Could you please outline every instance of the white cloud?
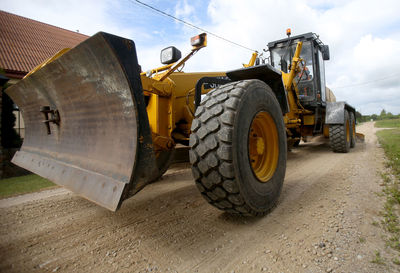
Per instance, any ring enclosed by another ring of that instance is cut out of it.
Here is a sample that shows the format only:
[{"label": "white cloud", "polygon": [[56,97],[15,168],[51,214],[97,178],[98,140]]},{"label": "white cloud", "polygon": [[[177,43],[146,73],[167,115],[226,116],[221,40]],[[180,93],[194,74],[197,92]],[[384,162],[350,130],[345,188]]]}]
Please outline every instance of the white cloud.
[{"label": "white cloud", "polygon": [[189,5],[186,0],[184,0],[178,2],[175,7],[175,16],[179,18],[183,17],[185,19],[189,19],[193,14],[195,10],[193,6]]},{"label": "white cloud", "polygon": [[[331,60],[326,63],[326,75],[328,86],[332,87],[338,100],[348,101],[365,114],[378,113],[384,108],[393,113],[400,113],[400,78],[395,75],[400,59],[400,20],[398,14],[400,4],[399,0],[284,0],[211,0],[208,4],[198,0],[178,0],[173,7],[162,0],[144,1],[157,6],[168,6],[165,11],[240,44],[260,51],[270,41],[283,38],[287,27],[291,27],[293,35],[309,32],[318,33],[323,41],[330,46]],[[129,1],[94,0],[82,1],[75,0],[57,1],[39,0],[35,1],[21,0],[10,0],[2,3],[2,9],[37,20],[72,30],[76,30],[89,35],[101,30],[134,39],[137,46],[139,61],[145,70],[159,65],[159,51],[166,46],[175,45],[184,53],[190,50],[189,38],[200,32],[149,11]],[[208,48],[203,49],[186,64],[185,71],[217,71],[234,69],[249,61],[252,52],[208,35]],[[162,25],[157,21],[161,16],[166,23]]]},{"label": "white cloud", "polygon": [[113,17],[114,13],[118,13],[122,17],[129,17],[141,16],[137,13],[132,13],[128,10],[120,2],[111,0],[66,0],[62,1],[50,0],[36,0],[36,1],[22,0],[4,1],[1,8],[8,12],[53,25],[73,31],[79,30],[79,32],[90,36],[100,31],[104,31],[129,38],[136,36],[150,38],[151,34],[140,26],[127,24],[123,25],[118,21],[119,17]]},{"label": "white cloud", "polygon": [[339,62],[340,72],[334,73],[339,76],[331,81],[333,88],[340,97],[344,97],[363,111],[367,113],[378,113],[384,108],[388,111],[396,113],[400,113],[400,71],[397,66],[400,61],[400,41],[389,38],[381,39],[369,34],[359,38],[359,42],[353,46],[351,51],[346,54],[347,59],[343,59]]},{"label": "white cloud", "polygon": [[[365,114],[378,113],[383,108],[394,113],[400,113],[400,75],[392,75],[398,70],[398,64],[400,60],[400,22],[397,12],[400,7],[400,2],[391,0],[375,1],[320,1],[316,0],[306,1],[298,1],[290,0],[284,1],[270,0],[266,1],[212,0],[209,5],[208,12],[211,18],[211,24],[206,28],[227,38],[252,48],[261,49],[270,41],[284,37],[286,28],[291,26],[293,35],[309,32],[314,32],[320,35],[321,39],[330,46],[331,60],[326,63],[326,74],[328,86],[332,87],[338,99],[348,101]],[[247,62],[251,53],[210,37],[210,47],[205,49],[204,58],[208,63],[197,66],[204,69],[208,67],[227,69],[238,67],[242,63]],[[393,77],[366,84],[362,84],[372,80],[386,78],[389,74]],[[351,85],[350,88],[336,88]]]},{"label": "white cloud", "polygon": [[353,53],[354,59],[357,64],[367,71],[367,77],[370,76],[368,72],[376,72],[377,70],[384,71],[385,74],[389,72],[389,73],[398,70],[398,64],[400,60],[400,41],[396,41],[392,39],[388,38],[384,39],[374,37],[370,34],[362,37],[359,42],[354,48]]}]

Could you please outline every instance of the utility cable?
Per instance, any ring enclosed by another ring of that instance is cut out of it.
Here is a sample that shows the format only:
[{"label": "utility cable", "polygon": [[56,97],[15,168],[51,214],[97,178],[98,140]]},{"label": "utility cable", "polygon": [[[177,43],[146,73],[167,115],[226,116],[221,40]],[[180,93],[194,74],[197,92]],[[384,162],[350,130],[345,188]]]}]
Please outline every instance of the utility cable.
[{"label": "utility cable", "polygon": [[381,78],[369,81],[368,81],[361,83],[349,85],[337,87],[332,87],[332,89],[339,89],[353,87],[359,86],[366,85],[376,82],[384,80],[391,78],[396,77],[400,75],[400,73],[395,73],[388,76]]},{"label": "utility cable", "polygon": [[150,5],[138,0],[128,0],[133,3],[135,3],[136,2],[141,5],[145,7],[163,15],[167,17],[169,17],[175,20],[188,26],[206,33],[227,42],[237,46],[253,52],[257,52],[257,51],[248,47],[242,45],[233,41],[227,39],[221,36],[206,30],[193,24],[186,21],[178,18],[172,15],[158,9]]}]

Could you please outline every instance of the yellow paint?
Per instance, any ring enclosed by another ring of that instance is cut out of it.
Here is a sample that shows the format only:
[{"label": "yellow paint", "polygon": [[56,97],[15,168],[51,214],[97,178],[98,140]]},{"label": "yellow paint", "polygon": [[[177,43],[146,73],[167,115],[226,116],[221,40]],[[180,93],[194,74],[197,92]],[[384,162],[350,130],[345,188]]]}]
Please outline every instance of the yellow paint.
[{"label": "yellow paint", "polygon": [[329,126],[330,125],[324,124],[323,130],[323,134],[325,138],[329,138]]},{"label": "yellow paint", "polygon": [[[282,72],[282,77],[284,85],[287,91],[287,97],[290,111],[285,115],[284,121],[286,125],[291,124],[295,124],[300,127],[301,123],[300,115],[306,113],[307,111],[300,107],[299,108],[299,103],[296,97],[296,92],[298,95],[297,87],[294,83],[294,78],[296,74],[300,72],[299,64],[301,60],[300,55],[302,47],[302,42],[298,42],[293,59],[292,58],[291,69],[289,73]],[[294,126],[290,126],[293,128]]]},{"label": "yellow paint", "polygon": [[315,119],[314,115],[307,115],[303,116],[303,125],[314,125]]},{"label": "yellow paint", "polygon": [[356,139],[356,131],[355,126],[355,122],[354,120],[351,126],[352,128],[351,129],[352,133],[351,131],[352,135],[352,138],[355,139]]},{"label": "yellow paint", "polygon": [[251,162],[252,170],[260,182],[265,183],[271,179],[276,169],[279,157],[279,142],[277,129],[274,121],[270,114],[262,111],[257,114],[253,120],[250,128],[249,137],[249,157]]},{"label": "yellow paint", "polygon": [[247,68],[255,65],[256,58],[258,57],[258,52],[253,52],[250,60],[248,64],[243,64],[243,67]]},{"label": "yellow paint", "polygon": [[256,140],[257,138],[256,146],[257,144],[256,148],[257,152],[258,155],[262,155],[264,153],[265,149],[265,143],[263,138],[261,137],[257,137]]},{"label": "yellow paint", "polygon": [[170,64],[157,68],[151,70],[146,72],[143,72],[139,75],[143,76],[147,76],[146,75],[150,76],[169,69],[175,64],[173,63],[171,64]]},{"label": "yellow paint", "polygon": [[291,69],[287,76],[287,77],[284,78],[284,84],[286,89],[292,88],[293,82],[293,80],[297,73],[300,72],[300,69],[298,65],[301,60],[300,57],[300,55],[302,47],[303,42],[298,42],[297,46],[296,47],[295,53],[293,57],[291,65]]},{"label": "yellow paint", "polygon": [[[141,73],[141,77],[144,94],[148,99],[147,111],[150,125],[153,135],[153,140],[158,149],[165,149],[176,140],[188,140],[190,135],[190,129],[192,121],[194,117],[194,106],[195,86],[198,80],[203,77],[207,77],[226,76],[225,72],[188,73],[181,72],[177,72],[177,68],[181,67],[195,52],[206,45],[198,47],[194,47],[191,52],[178,63],[160,67],[152,70],[148,73]],[[299,64],[303,61],[300,57],[302,46],[302,42],[298,42],[291,64],[291,70],[287,73],[282,72],[282,80],[287,92],[287,97],[290,111],[284,115],[284,122],[287,129],[294,130],[302,135],[310,135],[315,122],[314,112],[304,109],[298,100],[298,90],[294,79],[297,73],[301,70]],[[268,138],[266,134],[276,134],[276,127],[272,128],[272,118],[267,114],[263,114],[256,118],[254,127],[263,137],[252,138],[249,145],[251,156],[255,157],[253,166],[256,174],[260,181],[268,180],[275,169],[274,164],[278,161],[272,157],[264,158],[264,154],[271,154],[263,151],[274,151],[273,145],[278,146],[275,137]],[[243,67],[249,67],[254,66],[258,53],[254,52],[248,64]],[[262,125],[258,120],[263,120],[267,125]],[[207,90],[202,90],[203,95],[212,89]]]},{"label": "yellow paint", "polygon": [[[181,140],[188,140],[190,135],[190,128],[194,115],[194,104],[195,86],[198,80],[203,77],[207,77],[226,76],[225,72],[186,73],[182,72],[174,72],[169,75],[169,77],[160,82],[161,76],[157,74],[151,78],[147,77],[145,73],[141,73],[141,78],[144,94],[148,99],[147,111],[150,127],[153,134],[153,141],[156,145],[158,149],[167,149],[165,143],[168,138],[170,142],[174,143],[172,136],[177,137]],[[212,89],[206,89],[201,93],[206,93]]]},{"label": "yellow paint", "polygon": [[294,56],[291,63],[291,69],[289,73],[282,72],[282,77],[284,85],[287,91],[287,97],[290,111],[284,115],[284,121],[286,128],[295,129],[300,132],[301,135],[313,135],[313,131],[314,125],[316,121],[315,114],[311,111],[303,108],[298,99],[299,95],[298,89],[295,81],[294,80],[295,76],[301,71],[299,64],[303,61],[300,57],[302,46],[302,42],[298,42],[295,52]]},{"label": "yellow paint", "polygon": [[203,44],[197,46],[193,46],[193,47],[190,53],[188,54],[183,58],[176,64],[175,64],[166,71],[159,79],[159,81],[163,81],[166,79],[174,72],[180,67],[182,67],[185,63],[187,61],[198,51],[202,48],[206,47],[207,45],[207,37],[206,33],[204,33],[200,35],[204,35],[204,40]]}]

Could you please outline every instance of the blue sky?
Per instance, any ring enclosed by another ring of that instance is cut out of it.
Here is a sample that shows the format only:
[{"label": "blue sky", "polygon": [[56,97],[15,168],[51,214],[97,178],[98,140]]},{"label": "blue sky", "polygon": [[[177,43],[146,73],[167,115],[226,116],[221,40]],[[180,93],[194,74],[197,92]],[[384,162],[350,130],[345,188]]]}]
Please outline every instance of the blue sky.
[{"label": "blue sky", "polygon": [[[285,37],[285,29],[291,26],[293,35],[309,32],[318,33],[322,41],[330,46],[331,60],[326,63],[326,76],[328,85],[334,92],[338,100],[348,101],[364,114],[379,113],[383,108],[395,114],[400,113],[400,19],[398,13],[400,2],[396,0],[258,0],[191,0],[177,0],[173,1],[159,0],[140,0],[164,11],[238,43],[260,51],[270,41]],[[85,34],[92,35],[98,31],[104,31],[135,40],[140,64],[145,70],[158,66],[160,49],[174,44],[184,53],[190,50],[189,38],[199,32],[143,7],[132,0],[113,1],[109,0],[66,0],[62,1],[46,0],[3,0],[1,9],[23,16]],[[249,60],[252,52],[209,36],[207,48],[203,49],[189,61],[184,71],[220,71],[238,68]]]}]

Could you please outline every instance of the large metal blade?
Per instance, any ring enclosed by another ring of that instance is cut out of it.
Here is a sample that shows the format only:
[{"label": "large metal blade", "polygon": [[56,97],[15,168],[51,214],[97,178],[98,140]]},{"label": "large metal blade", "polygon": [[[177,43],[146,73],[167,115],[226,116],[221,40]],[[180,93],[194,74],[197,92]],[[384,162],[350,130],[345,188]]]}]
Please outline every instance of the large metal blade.
[{"label": "large metal blade", "polygon": [[[25,139],[20,151],[13,158],[14,163],[66,187],[96,203],[111,210],[116,210],[124,199],[145,185],[146,181],[135,180],[137,165],[136,160],[144,155],[140,147],[151,142],[148,151],[152,152],[151,139],[144,102],[135,47],[133,41],[101,32],[88,39],[59,58],[13,86],[6,91],[21,110],[25,123]],[[154,154],[148,153],[146,162],[151,165],[154,158]],[[137,141],[140,134],[141,142]]]}]

